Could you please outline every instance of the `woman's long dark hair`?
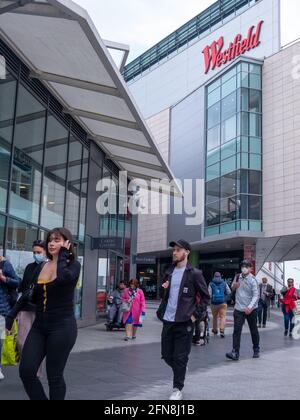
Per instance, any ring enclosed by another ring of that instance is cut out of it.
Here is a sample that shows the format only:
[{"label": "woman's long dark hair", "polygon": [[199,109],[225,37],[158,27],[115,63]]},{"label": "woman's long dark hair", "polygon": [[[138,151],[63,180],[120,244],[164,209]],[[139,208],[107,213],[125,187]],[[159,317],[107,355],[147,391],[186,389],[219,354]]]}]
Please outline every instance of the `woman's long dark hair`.
[{"label": "woman's long dark hair", "polygon": [[70,241],[71,244],[70,249],[70,255],[69,259],[71,263],[72,262],[76,260],[76,256],[74,244],[73,239],[73,237],[71,233],[68,229],[64,228],[55,228],[48,233],[46,241],[46,247],[47,257],[52,260],[52,256],[49,253],[48,249],[48,245],[52,236],[60,238],[62,238],[66,241]]}]

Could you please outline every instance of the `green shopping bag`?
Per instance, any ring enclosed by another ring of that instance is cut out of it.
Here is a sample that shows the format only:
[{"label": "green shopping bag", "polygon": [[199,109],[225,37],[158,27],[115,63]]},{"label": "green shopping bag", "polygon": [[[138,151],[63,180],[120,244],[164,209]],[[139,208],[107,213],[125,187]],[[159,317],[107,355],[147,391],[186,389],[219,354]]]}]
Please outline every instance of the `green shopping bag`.
[{"label": "green shopping bag", "polygon": [[5,339],[4,340],[2,348],[1,361],[2,366],[15,366],[19,363],[20,359],[19,352],[18,354],[17,347],[17,346],[18,324],[15,320],[15,322],[13,326],[11,335],[6,335]]}]

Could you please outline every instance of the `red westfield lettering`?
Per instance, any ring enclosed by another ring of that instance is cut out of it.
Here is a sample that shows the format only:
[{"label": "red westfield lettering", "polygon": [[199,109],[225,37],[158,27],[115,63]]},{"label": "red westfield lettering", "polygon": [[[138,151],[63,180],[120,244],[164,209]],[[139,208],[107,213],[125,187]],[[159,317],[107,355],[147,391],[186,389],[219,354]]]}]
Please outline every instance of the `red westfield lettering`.
[{"label": "red westfield lettering", "polygon": [[213,71],[216,67],[220,67],[233,60],[239,56],[244,54],[248,51],[252,50],[260,45],[260,38],[262,26],[265,21],[260,21],[255,32],[255,26],[250,27],[248,31],[248,35],[246,39],[243,39],[242,35],[238,34],[235,38],[233,42],[231,42],[228,49],[223,50],[224,44],[224,36],[220,37],[218,41],[213,42],[211,45],[206,47],[203,51],[205,63],[205,74],[207,74],[211,68]]}]

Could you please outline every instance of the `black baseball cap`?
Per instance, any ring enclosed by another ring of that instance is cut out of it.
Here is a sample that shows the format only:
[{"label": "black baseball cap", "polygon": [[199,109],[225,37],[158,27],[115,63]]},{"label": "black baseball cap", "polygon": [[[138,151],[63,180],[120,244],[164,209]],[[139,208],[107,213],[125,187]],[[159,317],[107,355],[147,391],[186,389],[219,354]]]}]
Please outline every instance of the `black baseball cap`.
[{"label": "black baseball cap", "polygon": [[253,266],[252,262],[248,260],[244,260],[243,262],[242,260],[241,267],[246,267],[253,268]]},{"label": "black baseball cap", "polygon": [[175,248],[173,247],[177,246],[191,252],[192,251],[192,247],[191,246],[187,241],[180,239],[181,240],[171,242],[169,245],[170,247]]}]

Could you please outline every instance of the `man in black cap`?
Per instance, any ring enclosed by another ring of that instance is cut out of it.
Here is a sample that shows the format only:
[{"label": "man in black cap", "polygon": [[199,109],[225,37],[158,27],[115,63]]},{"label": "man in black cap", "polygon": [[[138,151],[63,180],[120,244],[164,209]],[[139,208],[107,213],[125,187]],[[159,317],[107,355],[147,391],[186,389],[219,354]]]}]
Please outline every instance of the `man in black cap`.
[{"label": "man in black cap", "polygon": [[191,250],[191,245],[187,242],[183,240],[169,243],[173,250],[173,267],[167,272],[162,286],[164,290],[164,294],[161,305],[157,314],[159,319],[163,321],[162,344],[162,357],[168,365],[172,368],[174,376],[173,392],[169,400],[183,400],[182,391],[184,387],[187,366],[192,345],[193,334],[197,311],[197,305],[200,299],[205,303],[209,304],[210,298],[207,285],[201,271],[188,264],[188,260]]},{"label": "man in black cap", "polygon": [[227,358],[233,361],[238,361],[240,356],[240,346],[243,327],[246,320],[247,320],[250,329],[253,345],[254,354],[253,358],[258,359],[260,356],[260,338],[258,330],[257,321],[259,294],[259,288],[257,280],[252,273],[253,265],[250,261],[243,261],[241,265],[241,274],[237,275],[232,285],[232,289],[236,291],[236,301],[234,315],[233,349],[231,353],[226,354]]}]

